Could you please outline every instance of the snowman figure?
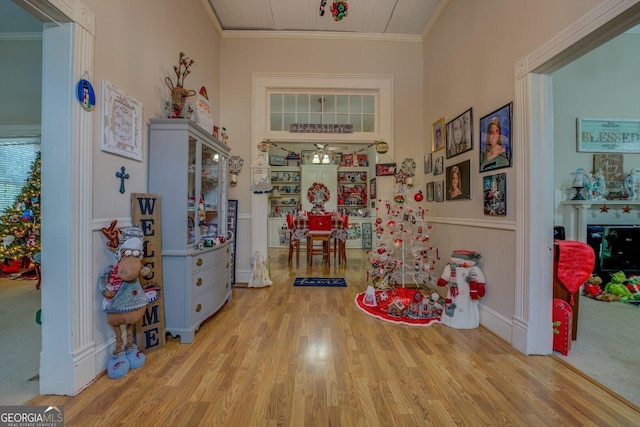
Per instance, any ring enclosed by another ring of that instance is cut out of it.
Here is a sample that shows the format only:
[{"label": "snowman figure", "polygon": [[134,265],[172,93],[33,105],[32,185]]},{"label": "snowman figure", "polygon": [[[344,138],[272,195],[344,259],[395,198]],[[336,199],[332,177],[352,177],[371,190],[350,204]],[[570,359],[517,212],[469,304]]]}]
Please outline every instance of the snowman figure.
[{"label": "snowman figure", "polygon": [[445,301],[445,305],[441,321],[445,325],[458,329],[473,329],[479,327],[479,299],[485,295],[485,277],[476,263],[481,256],[478,252],[471,250],[454,250],[450,259],[450,263],[446,265],[441,277],[437,280],[437,285],[442,287],[448,285],[449,287]]}]

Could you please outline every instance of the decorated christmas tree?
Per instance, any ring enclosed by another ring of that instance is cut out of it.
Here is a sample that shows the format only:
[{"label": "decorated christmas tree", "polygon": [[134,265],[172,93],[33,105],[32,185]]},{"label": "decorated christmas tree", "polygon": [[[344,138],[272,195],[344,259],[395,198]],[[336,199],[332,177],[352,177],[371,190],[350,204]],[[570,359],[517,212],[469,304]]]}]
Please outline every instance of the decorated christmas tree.
[{"label": "decorated christmas tree", "polygon": [[41,184],[41,156],[39,151],[30,168],[30,172],[20,193],[12,206],[7,207],[0,216],[0,261],[4,261],[5,265],[8,261],[20,261],[27,257],[31,258],[41,250],[40,239],[40,206]]},{"label": "decorated christmas tree", "polygon": [[410,190],[406,183],[407,179],[413,176],[412,159],[405,159],[402,168],[395,176],[396,182],[394,188],[393,200],[378,200],[377,217],[375,223],[376,246],[372,251],[369,258],[372,268],[368,274],[374,287],[380,289],[389,289],[410,284],[426,289],[435,289],[437,279],[434,275],[434,265],[438,257],[437,248],[431,246],[429,237],[432,226],[425,218],[425,209],[413,203],[422,201],[422,192],[418,191],[412,195],[408,194]]}]

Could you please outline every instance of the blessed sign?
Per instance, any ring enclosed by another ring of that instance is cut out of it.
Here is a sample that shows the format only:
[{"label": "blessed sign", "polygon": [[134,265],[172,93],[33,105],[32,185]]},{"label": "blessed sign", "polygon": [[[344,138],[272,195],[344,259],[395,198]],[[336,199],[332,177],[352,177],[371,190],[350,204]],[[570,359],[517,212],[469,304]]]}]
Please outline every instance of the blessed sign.
[{"label": "blessed sign", "polygon": [[291,123],[289,132],[294,133],[353,133],[353,124],[311,124]]},{"label": "blessed sign", "polygon": [[585,118],[577,118],[577,151],[582,152],[628,153],[640,153],[640,120],[630,119]]}]

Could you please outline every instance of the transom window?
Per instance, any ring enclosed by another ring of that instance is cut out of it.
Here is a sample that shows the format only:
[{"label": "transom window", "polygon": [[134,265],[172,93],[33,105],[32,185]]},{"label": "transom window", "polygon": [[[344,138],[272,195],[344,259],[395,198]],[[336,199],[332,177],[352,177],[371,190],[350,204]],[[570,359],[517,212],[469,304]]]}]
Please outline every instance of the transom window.
[{"label": "transom window", "polygon": [[354,133],[376,133],[376,115],[377,95],[372,93],[318,92],[308,92],[304,93],[279,91],[269,93],[269,115],[271,131],[289,131],[291,124],[352,124]]}]

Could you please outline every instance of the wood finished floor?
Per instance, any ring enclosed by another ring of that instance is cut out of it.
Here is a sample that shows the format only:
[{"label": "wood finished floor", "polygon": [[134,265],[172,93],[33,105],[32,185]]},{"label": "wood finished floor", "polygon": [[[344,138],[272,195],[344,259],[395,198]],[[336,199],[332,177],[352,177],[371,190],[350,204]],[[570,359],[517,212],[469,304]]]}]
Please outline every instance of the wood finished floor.
[{"label": "wood finished floor", "polygon": [[[168,337],[166,347],[148,355],[146,365],[117,381],[104,375],[76,396],[37,396],[28,405],[64,405],[65,426],[328,426],[596,426],[640,426],[640,412],[549,356],[525,356],[485,329],[455,330],[442,325],[415,327],[391,324],[363,314],[354,304],[355,295],[366,288],[366,261],[361,251],[348,252],[348,267],[322,267],[318,261],[309,272],[302,254],[300,267],[286,267],[286,251],[271,252],[271,288],[233,288],[233,300],[200,327],[192,344],[180,344],[179,339]],[[332,277],[345,275],[347,288],[292,287],[294,277],[310,275]]]}]

